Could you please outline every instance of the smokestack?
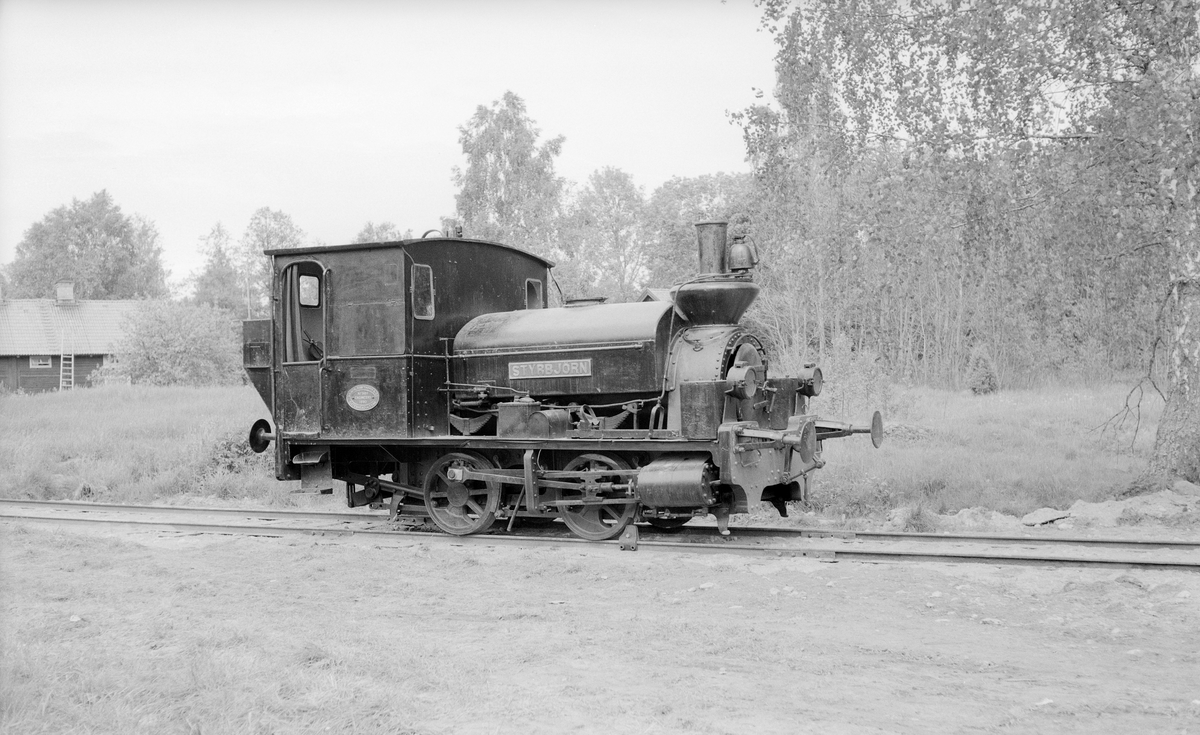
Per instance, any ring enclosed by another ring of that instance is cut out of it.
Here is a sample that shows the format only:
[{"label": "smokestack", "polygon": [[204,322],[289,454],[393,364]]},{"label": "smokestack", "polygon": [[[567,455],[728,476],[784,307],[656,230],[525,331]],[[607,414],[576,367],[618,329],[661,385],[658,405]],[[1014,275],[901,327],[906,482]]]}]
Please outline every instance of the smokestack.
[{"label": "smokestack", "polygon": [[719,274],[728,272],[726,265],[726,246],[728,222],[724,221],[696,223],[699,253],[699,273],[704,274]]},{"label": "smokestack", "polygon": [[755,299],[760,289],[751,279],[748,272],[729,274],[726,247],[728,222],[719,222],[696,223],[701,276],[676,287],[673,291],[676,313],[693,326],[717,324],[736,324]]}]

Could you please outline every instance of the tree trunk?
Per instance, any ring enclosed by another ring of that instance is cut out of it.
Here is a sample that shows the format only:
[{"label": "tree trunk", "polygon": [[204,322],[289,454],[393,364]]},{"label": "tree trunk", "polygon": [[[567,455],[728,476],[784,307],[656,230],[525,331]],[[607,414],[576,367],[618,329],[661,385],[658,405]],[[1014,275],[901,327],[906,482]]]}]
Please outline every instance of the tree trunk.
[{"label": "tree trunk", "polygon": [[1181,478],[1200,485],[1200,252],[1194,252],[1187,260],[1183,275],[1176,280],[1169,298],[1171,344],[1168,349],[1170,382],[1167,400],[1159,425],[1148,472],[1166,478]]},{"label": "tree trunk", "polygon": [[[1168,73],[1159,76],[1162,87],[1158,98],[1162,131],[1158,133],[1156,158],[1160,173],[1159,190],[1174,256],[1171,271],[1171,282],[1165,313],[1167,317],[1169,390],[1148,470],[1149,474],[1166,479],[1181,478],[1200,485],[1200,153],[1200,105],[1200,67],[1196,66],[1195,45],[1189,43],[1190,53],[1167,59],[1164,68]],[[1177,10],[1185,20],[1196,11],[1193,6]]]}]

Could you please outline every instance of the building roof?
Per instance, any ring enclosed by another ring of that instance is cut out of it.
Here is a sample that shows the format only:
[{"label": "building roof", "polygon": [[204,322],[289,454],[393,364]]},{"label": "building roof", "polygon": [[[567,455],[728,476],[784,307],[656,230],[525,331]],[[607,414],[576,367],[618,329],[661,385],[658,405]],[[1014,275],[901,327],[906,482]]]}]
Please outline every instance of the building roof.
[{"label": "building roof", "polygon": [[134,300],[83,300],[59,304],[53,299],[5,299],[0,302],[0,356],[60,354],[63,350],[78,355],[109,355],[115,353],[115,346],[123,334],[124,319],[145,302]]},{"label": "building roof", "polygon": [[645,288],[637,300],[641,302],[652,301],[673,301],[671,290],[670,288]]}]

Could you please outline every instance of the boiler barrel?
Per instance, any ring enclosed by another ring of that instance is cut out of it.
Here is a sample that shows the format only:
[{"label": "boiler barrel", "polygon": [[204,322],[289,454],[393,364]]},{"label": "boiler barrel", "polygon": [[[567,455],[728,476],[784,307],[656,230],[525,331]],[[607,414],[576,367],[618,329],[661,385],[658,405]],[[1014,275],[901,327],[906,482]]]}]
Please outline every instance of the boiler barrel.
[{"label": "boiler barrel", "polygon": [[480,315],[466,324],[454,339],[453,381],[470,384],[491,383],[529,393],[538,397],[577,397],[584,401],[603,396],[619,400],[657,396],[662,389],[664,371],[672,331],[681,328],[679,317],[673,317],[671,302],[643,302],[515,311]]}]

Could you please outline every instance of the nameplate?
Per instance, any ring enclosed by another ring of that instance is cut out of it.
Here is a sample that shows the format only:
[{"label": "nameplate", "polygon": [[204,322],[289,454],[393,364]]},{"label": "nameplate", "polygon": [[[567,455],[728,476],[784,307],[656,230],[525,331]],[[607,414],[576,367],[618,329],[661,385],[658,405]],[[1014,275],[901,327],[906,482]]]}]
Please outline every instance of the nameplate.
[{"label": "nameplate", "polygon": [[591,376],[591,358],[584,359],[561,360],[509,363],[509,380],[548,378],[577,377],[584,377]]}]

